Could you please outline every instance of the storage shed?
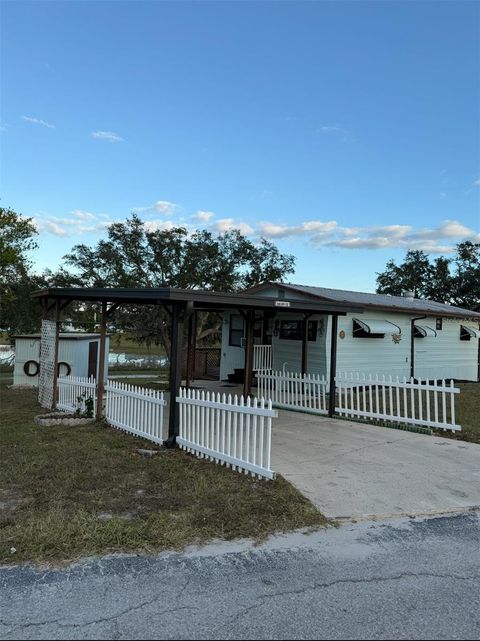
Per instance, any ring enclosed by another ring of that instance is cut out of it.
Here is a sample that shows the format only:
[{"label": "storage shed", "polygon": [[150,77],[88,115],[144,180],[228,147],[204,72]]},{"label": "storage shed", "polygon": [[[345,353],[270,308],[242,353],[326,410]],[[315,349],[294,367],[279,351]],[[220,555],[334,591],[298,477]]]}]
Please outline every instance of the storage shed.
[{"label": "storage shed", "polygon": [[[60,377],[69,375],[83,377],[97,377],[99,365],[100,341],[100,334],[88,333],[60,333],[59,340],[58,374]],[[23,386],[38,386],[39,377],[40,345],[40,334],[32,334],[28,335],[15,335],[14,385]],[[108,373],[109,336],[106,337],[105,379]]]}]

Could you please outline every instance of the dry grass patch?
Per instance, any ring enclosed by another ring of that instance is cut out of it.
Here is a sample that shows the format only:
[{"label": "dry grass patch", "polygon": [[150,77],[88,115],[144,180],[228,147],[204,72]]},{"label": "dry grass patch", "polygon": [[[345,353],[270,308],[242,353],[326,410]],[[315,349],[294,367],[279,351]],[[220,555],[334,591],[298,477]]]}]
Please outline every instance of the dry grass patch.
[{"label": "dry grass patch", "polygon": [[213,538],[231,539],[241,537],[261,539],[274,532],[327,524],[326,520],[307,499],[282,478],[272,482],[256,480],[205,461],[196,459],[179,450],[164,450],[150,459],[137,454],[138,447],[152,448],[151,444],[111,428],[98,425],[75,427],[38,427],[33,424],[33,417],[40,412],[33,390],[8,390],[3,385],[0,389],[1,398],[0,537],[0,562],[7,563],[26,561],[65,561],[82,556],[124,551],[151,552],[204,542]]}]

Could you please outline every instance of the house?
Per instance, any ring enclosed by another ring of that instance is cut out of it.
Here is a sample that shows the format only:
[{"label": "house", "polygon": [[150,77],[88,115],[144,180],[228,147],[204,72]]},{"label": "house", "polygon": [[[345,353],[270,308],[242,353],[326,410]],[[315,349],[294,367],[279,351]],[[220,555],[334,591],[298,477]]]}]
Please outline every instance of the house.
[{"label": "house", "polygon": [[[281,301],[285,299],[314,302],[346,303],[363,307],[363,313],[349,313],[338,317],[337,340],[337,372],[435,379],[480,380],[480,313],[433,301],[415,298],[412,293],[407,292],[401,297],[291,284],[267,282],[246,291],[247,294],[264,298],[271,297],[279,301],[277,309],[264,313],[255,320],[254,344],[269,346],[264,351],[268,356],[268,367],[291,372],[306,372],[328,376],[330,369],[332,315],[325,314],[293,314],[282,310]],[[220,376],[222,380],[233,378],[235,371],[241,372],[245,359],[245,322],[241,312],[224,311],[223,322]],[[261,369],[263,364],[257,363],[256,368]],[[285,307],[292,305],[285,301]]]}]

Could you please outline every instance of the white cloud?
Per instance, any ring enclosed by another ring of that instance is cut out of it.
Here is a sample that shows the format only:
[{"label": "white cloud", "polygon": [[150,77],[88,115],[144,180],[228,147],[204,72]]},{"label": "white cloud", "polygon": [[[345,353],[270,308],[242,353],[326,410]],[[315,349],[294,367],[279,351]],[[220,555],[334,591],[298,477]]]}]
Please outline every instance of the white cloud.
[{"label": "white cloud", "polygon": [[479,179],[475,180],[473,184],[476,186],[480,186],[480,178],[477,178]]},{"label": "white cloud", "polygon": [[104,131],[96,131],[91,133],[91,137],[98,140],[102,140],[110,142],[120,142],[125,140],[120,136],[114,132]]},{"label": "white cloud", "polygon": [[34,124],[38,124],[51,129],[55,128],[55,125],[47,122],[41,119],[35,117],[23,116],[22,115],[22,120]]},{"label": "white cloud", "polygon": [[250,235],[254,233],[254,229],[247,223],[243,222],[237,222],[232,218],[223,218],[225,219],[220,219],[214,224],[214,228],[218,233],[223,233],[234,230],[239,230],[241,234],[246,235]]},{"label": "white cloud", "polygon": [[215,215],[214,213],[215,212],[198,210],[196,214],[193,216],[193,220],[194,219],[201,222],[207,222],[211,220]]},{"label": "white cloud", "polygon": [[96,215],[82,210],[73,210],[72,214],[76,219],[81,220],[94,220],[96,219]]},{"label": "white cloud", "polygon": [[267,222],[263,222],[259,223],[258,228],[261,234],[273,238],[282,238],[305,235],[308,236],[313,234],[320,235],[332,233],[338,226],[337,221],[329,221],[325,222],[314,220],[302,223],[297,226],[280,225],[278,224]]},{"label": "white cloud", "polygon": [[136,207],[132,209],[136,213],[156,214],[165,215],[171,215],[175,214],[179,207],[178,205],[170,201],[158,200],[152,205],[141,207]]},{"label": "white cloud", "polygon": [[381,226],[376,225],[360,227],[342,227],[335,221],[323,221],[314,220],[292,226],[269,222],[258,223],[257,233],[268,238],[279,239],[298,237],[303,237],[307,239],[316,247],[327,246],[348,249],[377,249],[388,248],[421,249],[427,252],[436,253],[447,253],[453,251],[456,243],[466,239],[477,243],[480,238],[480,234],[456,220],[446,220],[436,227],[416,230],[410,225],[403,225],[397,224]]},{"label": "white cloud", "polygon": [[341,133],[345,135],[348,134],[348,130],[343,127],[336,125],[325,125],[320,128],[320,130],[325,133],[337,132]]},{"label": "white cloud", "polygon": [[173,228],[176,226],[174,222],[170,220],[151,220],[144,223],[146,230],[150,232],[159,231],[165,231]]},{"label": "white cloud", "polygon": [[174,213],[178,207],[176,204],[169,201],[162,201],[160,200],[155,203],[154,208],[157,213],[165,215],[170,215]]},{"label": "white cloud", "polygon": [[51,234],[60,237],[71,237],[80,234],[102,232],[112,224],[112,221],[105,221],[110,216],[107,214],[95,214],[78,209],[72,211],[69,216],[61,217],[52,216],[45,214],[38,214],[34,219],[34,223],[37,229],[40,234]]}]

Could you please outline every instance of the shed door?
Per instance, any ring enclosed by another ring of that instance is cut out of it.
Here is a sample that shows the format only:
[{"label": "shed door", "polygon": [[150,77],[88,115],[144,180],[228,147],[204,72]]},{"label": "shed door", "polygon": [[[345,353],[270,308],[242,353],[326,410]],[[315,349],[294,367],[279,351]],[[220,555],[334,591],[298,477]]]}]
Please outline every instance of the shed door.
[{"label": "shed door", "polygon": [[98,347],[98,341],[94,341],[89,343],[88,367],[88,377],[93,376],[96,380],[97,376],[97,369]]}]

